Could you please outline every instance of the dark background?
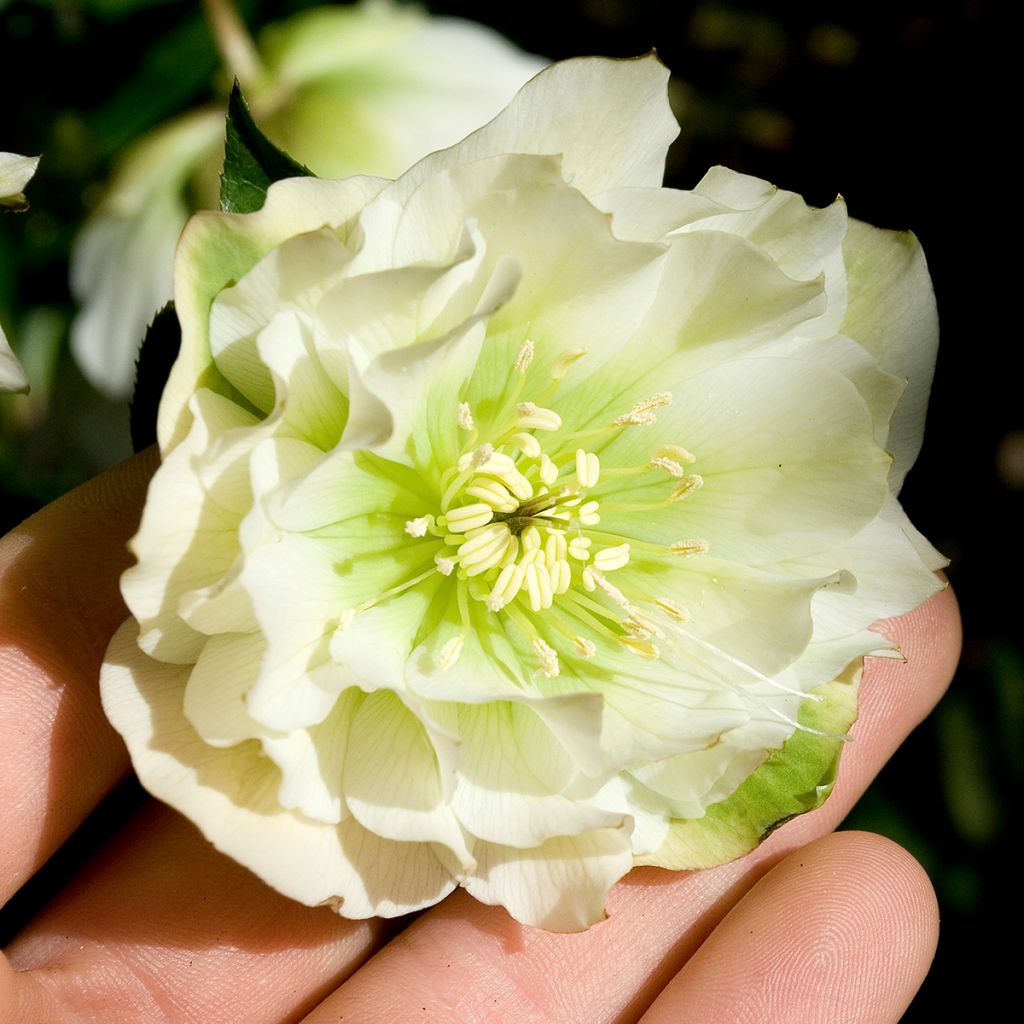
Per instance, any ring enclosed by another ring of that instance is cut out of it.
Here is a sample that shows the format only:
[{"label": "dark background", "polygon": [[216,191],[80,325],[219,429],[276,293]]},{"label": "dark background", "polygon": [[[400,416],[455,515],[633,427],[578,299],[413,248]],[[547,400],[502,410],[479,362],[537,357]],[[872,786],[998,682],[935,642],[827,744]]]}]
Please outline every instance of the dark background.
[{"label": "dark background", "polygon": [[[947,698],[894,759],[846,824],[883,832],[909,848],[927,869],[940,896],[943,930],[936,967],[905,1020],[926,1022],[953,1003],[991,1006],[1001,982],[1000,948],[986,934],[1019,908],[1008,837],[1019,824],[1019,793],[1024,771],[1024,654],[1017,587],[1023,575],[1020,529],[1024,484],[1024,424],[1015,362],[1021,334],[1012,304],[1021,292],[1013,224],[1019,224],[1018,174],[1005,152],[1018,120],[1010,114],[1011,35],[1000,4],[980,1],[942,4],[652,2],[523,0],[514,4],[435,2],[430,10],[484,20],[525,49],[556,59],[585,53],[628,57],[655,48],[673,73],[672,100],[684,130],[670,157],[668,185],[690,187],[717,162],[763,177],[822,206],[841,192],[852,215],[881,226],[914,229],[928,257],[939,305],[942,339],[924,451],[901,496],[913,521],[953,561],[948,572],[962,603],[966,639],[961,669]],[[0,401],[0,531],[128,451],[126,410],[93,393],[66,355],[66,327],[73,309],[66,285],[67,248],[88,206],[96,200],[110,161],[136,134],[180,110],[212,98],[218,61],[196,4],[182,0],[0,0],[0,149],[47,156],[31,189],[32,213],[0,220],[0,315],[10,335],[38,331],[51,381],[31,398]],[[253,0],[240,5],[254,29],[310,4]]]}]

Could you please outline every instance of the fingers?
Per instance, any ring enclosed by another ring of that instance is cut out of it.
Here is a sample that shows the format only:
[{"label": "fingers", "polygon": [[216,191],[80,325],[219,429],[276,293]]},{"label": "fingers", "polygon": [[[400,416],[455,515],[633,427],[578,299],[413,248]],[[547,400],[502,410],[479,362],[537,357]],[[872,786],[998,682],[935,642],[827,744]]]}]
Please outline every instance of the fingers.
[{"label": "fingers", "polygon": [[724,916],[757,879],[792,848],[830,831],[899,743],[937,701],[952,675],[959,645],[959,622],[953,594],[946,590],[921,609],[886,626],[907,655],[907,663],[870,658],[862,687],[862,714],[842,761],[841,783],[823,808],[780,829],[750,857],[706,871],[680,875],[654,869],[636,870],[610,894],[608,920],[580,935],[555,935],[520,926],[499,909],[481,906],[460,892],[420,918],[311,1015],[304,1024],[336,1023],[343,1008],[345,1024],[367,1024],[382,1020],[416,1019],[426,1005],[437,1024],[454,1024],[481,1019],[529,1024],[554,1021],[621,1022],[636,1020]]},{"label": "fingers", "polygon": [[[12,1017],[12,1021],[102,1021],[106,1024],[277,1024],[298,1019],[362,963],[387,934],[385,921],[346,921],[326,908],[312,909],[282,897],[232,861],[216,852],[187,821],[168,809],[154,804],[141,814],[54,903],[21,934],[8,950],[12,965],[23,973],[7,980],[23,1007],[50,1004],[50,1013]],[[0,1008],[4,979],[0,974]]]},{"label": "fingers", "polygon": [[97,673],[109,636],[127,615],[118,592],[118,577],[130,560],[125,545],[136,527],[148,479],[156,464],[155,451],[135,457],[53,503],[0,540],[0,749],[5,753],[0,768],[0,803],[5,809],[4,828],[0,833],[0,904],[5,900],[50,856],[128,767],[123,744],[106,722],[98,702]]},{"label": "fingers", "polygon": [[684,1021],[728,1021],[732,1024],[827,1024],[896,1024],[919,987],[933,958],[938,931],[938,911],[934,893],[925,873],[909,854],[886,839],[862,833],[837,833],[818,840],[790,856],[753,887],[665,989],[642,1019],[642,1024],[673,1024]]}]

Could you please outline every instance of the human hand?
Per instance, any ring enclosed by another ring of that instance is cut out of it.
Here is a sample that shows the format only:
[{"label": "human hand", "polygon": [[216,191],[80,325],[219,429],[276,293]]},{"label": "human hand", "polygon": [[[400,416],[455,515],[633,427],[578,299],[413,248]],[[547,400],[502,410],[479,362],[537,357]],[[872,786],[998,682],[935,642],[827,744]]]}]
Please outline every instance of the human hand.
[{"label": "human hand", "polygon": [[[883,630],[902,647],[909,661],[869,659],[862,686],[861,709],[834,793],[822,808],[781,827],[753,855],[697,874],[637,868],[610,893],[609,920],[578,935],[559,935],[523,927],[498,908],[483,906],[460,891],[397,932],[395,922],[349,920],[287,900],[211,847],[187,821],[160,804],[149,804],[14,941],[0,970],[0,1024],[259,1024],[404,1021],[616,1024],[666,1021],[883,1024],[899,1019],[927,971],[937,936],[937,911],[929,880],[908,854],[880,836],[831,832],[898,744],[932,707],[951,677],[960,642],[956,603],[948,590]],[[0,542],[0,799],[7,811],[0,837],[0,900],[5,901],[47,860],[130,766],[123,745],[102,715],[96,680],[108,637],[126,616],[117,586],[156,456],[148,451],[49,506]]]}]

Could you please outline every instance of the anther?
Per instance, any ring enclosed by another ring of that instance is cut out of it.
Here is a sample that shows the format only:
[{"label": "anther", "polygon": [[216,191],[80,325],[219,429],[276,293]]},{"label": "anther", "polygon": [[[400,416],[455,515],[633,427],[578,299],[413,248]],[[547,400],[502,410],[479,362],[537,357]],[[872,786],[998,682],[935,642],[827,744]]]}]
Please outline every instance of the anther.
[{"label": "anther", "polygon": [[435,557],[435,562],[438,572],[445,576],[450,576],[454,570],[456,562],[451,558],[439,555]]},{"label": "anther", "polygon": [[535,436],[529,433],[522,432],[514,434],[508,441],[525,455],[531,458],[538,458],[541,454],[541,447],[540,443]]},{"label": "anther", "polygon": [[600,550],[593,557],[593,567],[602,572],[612,571],[628,564],[630,547],[628,543],[618,545]]},{"label": "anther", "polygon": [[683,464],[688,465],[692,464],[696,462],[696,457],[687,449],[681,446],[672,444],[666,444],[658,448],[656,452],[657,456],[668,458]]},{"label": "anther", "polygon": [[598,481],[600,472],[600,463],[597,454],[586,452],[582,449],[577,449],[575,456],[576,475],[580,487],[588,488],[596,485]]},{"label": "anther", "polygon": [[613,421],[614,426],[646,425],[655,422],[654,410],[670,404],[672,400],[672,394],[668,392],[660,392],[650,396],[636,403],[629,412]]},{"label": "anther", "polygon": [[592,500],[583,504],[579,509],[577,517],[582,525],[587,526],[594,526],[600,523],[600,516],[598,513],[598,502]]},{"label": "anther", "polygon": [[709,550],[709,545],[708,541],[701,539],[689,539],[687,540],[680,540],[669,545],[669,551],[673,554],[686,556],[706,554]]},{"label": "anther", "polygon": [[649,640],[642,639],[629,635],[625,635],[618,638],[618,642],[632,652],[647,660],[655,660],[660,657],[660,650],[654,643]]},{"label": "anther", "polygon": [[497,480],[482,478],[478,478],[465,490],[466,494],[477,498],[497,511],[502,512],[514,512],[518,507],[518,502],[504,485]]},{"label": "anther", "polygon": [[[464,456],[460,461],[459,468],[463,470],[467,468],[479,468],[489,461],[494,454],[494,448],[489,442],[475,449],[470,455],[468,459]],[[466,459],[467,465],[462,465],[463,459]]]},{"label": "anther", "polygon": [[659,469],[676,478],[682,478],[684,474],[683,466],[676,460],[662,456],[655,456],[650,461],[650,466],[655,469]]},{"label": "anther", "polygon": [[468,403],[463,402],[458,404],[457,417],[457,421],[458,425],[461,429],[469,431],[474,429],[475,423]]},{"label": "anther", "polygon": [[596,645],[590,640],[576,635],[574,638],[574,648],[579,655],[584,658],[592,658],[596,652]]},{"label": "anther", "polygon": [[447,529],[455,533],[464,533],[485,526],[491,522],[494,510],[491,505],[480,502],[448,510],[446,517],[446,523]]},{"label": "anther", "polygon": [[552,460],[545,453],[541,457],[539,472],[542,483],[549,486],[554,483],[558,476],[559,472],[558,468]]},{"label": "anther", "polygon": [[432,517],[428,516],[423,516],[406,522],[404,526],[404,532],[410,536],[416,538],[424,537],[428,531],[431,524]]},{"label": "anther", "polygon": [[558,430],[562,424],[561,417],[552,410],[541,407],[532,402],[525,402],[517,405],[517,415],[516,426],[525,429],[537,429],[549,431]]},{"label": "anther", "polygon": [[442,671],[450,669],[457,661],[461,652],[464,642],[462,636],[457,636],[448,640],[442,648],[438,660],[438,666]]},{"label": "anther", "polygon": [[518,352],[514,367],[515,370],[520,373],[525,373],[534,358],[535,347],[533,342],[528,339],[524,340]]},{"label": "anther", "polygon": [[703,486],[704,481],[703,477],[697,474],[688,474],[681,479],[673,488],[671,494],[671,501],[675,502],[684,498],[691,494]]},{"label": "anther", "polygon": [[679,622],[683,622],[689,620],[690,614],[686,608],[671,599],[665,598],[657,598],[654,603],[671,618]]},{"label": "anther", "polygon": [[542,674],[548,677],[558,677],[560,669],[557,654],[541,637],[534,637],[532,641],[532,645],[538,656],[540,661]]},{"label": "anther", "polygon": [[590,557],[589,548],[593,542],[589,537],[574,537],[568,544],[568,556],[579,561],[587,561]]}]

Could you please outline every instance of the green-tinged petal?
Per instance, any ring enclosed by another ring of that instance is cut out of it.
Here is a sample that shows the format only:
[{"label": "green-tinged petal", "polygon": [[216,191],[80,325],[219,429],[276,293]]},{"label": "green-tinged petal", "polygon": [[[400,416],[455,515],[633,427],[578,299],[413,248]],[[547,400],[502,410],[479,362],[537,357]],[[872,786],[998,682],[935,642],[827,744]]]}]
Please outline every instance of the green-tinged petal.
[{"label": "green-tinged petal", "polygon": [[175,256],[175,302],[182,329],[182,348],[162,396],[158,424],[161,451],[167,452],[184,438],[190,423],[188,397],[199,387],[207,387],[233,398],[237,393],[214,365],[210,349],[208,317],[212,301],[223,290],[241,279],[263,256],[292,236],[325,228],[342,229],[387,182],[361,175],[338,183],[311,178],[288,179],[271,185],[263,209],[248,215],[205,212],[195,215],[188,223]]},{"label": "green-tinged petal", "polygon": [[321,229],[290,239],[273,249],[231,287],[226,288],[215,297],[209,312],[210,352],[220,374],[261,413],[267,414],[274,405],[274,387],[269,367],[264,364],[256,347],[260,335],[280,313],[291,312],[309,317],[321,298],[341,275],[351,254],[332,231]]},{"label": "green-tinged petal", "polygon": [[774,752],[726,799],[707,808],[703,817],[674,822],[662,847],[653,854],[639,856],[636,862],[679,870],[706,867],[739,857],[753,849],[775,828],[792,817],[818,807],[828,795],[835,780],[844,736],[856,717],[856,693],[860,673],[859,662],[840,678],[813,691],[825,700],[802,704],[799,724],[819,732],[796,730],[782,749]]},{"label": "green-tinged petal", "polygon": [[856,585],[854,578],[834,567],[830,572],[810,559],[799,579],[794,568],[785,573],[763,571],[710,556],[691,557],[665,556],[647,558],[642,551],[615,577],[621,586],[645,590],[653,599],[669,598],[688,611],[688,620],[672,625],[670,635],[690,666],[698,665],[742,688],[761,689],[764,676],[773,676],[790,665],[806,647],[814,633],[819,605],[825,594],[834,593],[837,603],[846,600]]},{"label": "green-tinged petal", "polygon": [[661,443],[682,444],[698,457],[691,469],[703,479],[703,486],[682,500],[640,512],[634,506],[667,498],[664,479],[639,487],[602,491],[602,530],[668,545],[681,538],[704,538],[715,556],[758,567],[838,545],[861,530],[877,514],[885,498],[889,457],[874,442],[869,414],[855,387],[844,376],[824,366],[795,359],[749,358],[721,364],[685,379],[673,389],[673,404],[659,412],[657,425],[624,431],[601,452],[602,461],[631,466],[648,461]]},{"label": "green-tinged petal", "polygon": [[615,829],[599,829],[580,835],[553,838],[534,848],[522,849],[491,843],[477,843],[474,850],[478,863],[477,871],[464,883],[470,894],[485,904],[504,906],[514,918],[524,924],[558,932],[578,932],[605,918],[604,904],[609,888],[631,868],[633,860],[628,826]]},{"label": "green-tinged petal", "polygon": [[101,679],[104,710],[125,738],[141,781],[151,793],[189,816],[217,848],[243,864],[285,895],[309,905],[331,904],[351,917],[396,916],[434,904],[455,886],[454,880],[428,844],[390,842],[371,834],[350,817],[337,825],[323,824],[281,807],[278,798],[280,772],[255,741],[219,750],[204,743],[183,717],[180,697],[189,669],[152,661],[137,646],[135,625],[128,621],[113,638]]},{"label": "green-tinged petal", "polygon": [[938,340],[938,323],[934,295],[924,255],[913,233],[882,230],[852,219],[844,246],[849,283],[849,307],[841,330],[856,339],[875,357],[883,370],[907,380],[907,388],[892,418],[887,446],[895,457],[889,481],[895,494],[920,450]]}]

